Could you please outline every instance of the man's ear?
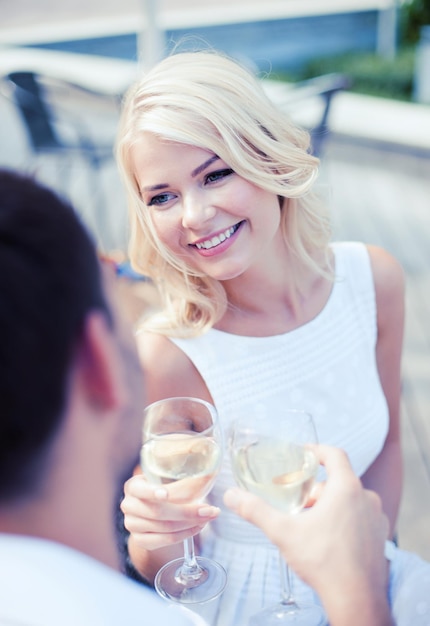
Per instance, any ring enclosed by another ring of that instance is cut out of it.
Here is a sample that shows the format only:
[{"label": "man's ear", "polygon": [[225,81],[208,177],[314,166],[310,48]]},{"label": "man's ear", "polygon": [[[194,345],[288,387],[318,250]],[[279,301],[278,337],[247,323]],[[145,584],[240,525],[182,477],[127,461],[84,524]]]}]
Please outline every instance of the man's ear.
[{"label": "man's ear", "polygon": [[121,365],[118,361],[118,353],[113,329],[103,312],[92,312],[87,316],[79,348],[76,357],[76,368],[82,390],[90,406],[104,410],[113,410],[122,402],[122,388],[120,380]]}]

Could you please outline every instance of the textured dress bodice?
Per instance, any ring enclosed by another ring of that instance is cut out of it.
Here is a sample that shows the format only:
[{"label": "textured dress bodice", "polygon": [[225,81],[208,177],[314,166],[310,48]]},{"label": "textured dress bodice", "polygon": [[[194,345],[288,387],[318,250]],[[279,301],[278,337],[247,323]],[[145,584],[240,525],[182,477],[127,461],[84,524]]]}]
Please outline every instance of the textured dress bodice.
[{"label": "textured dress bodice", "polygon": [[233,418],[259,409],[282,417],[282,408],[301,408],[311,412],[315,421],[320,442],[332,444],[345,449],[357,474],[362,475],[381,451],[388,429],[388,412],[377,369],[375,351],[377,335],[375,292],[369,257],[366,247],[359,243],[339,243],[333,245],[335,256],[335,279],[330,296],[323,310],[312,320],[299,328],[281,335],[256,337],[234,335],[213,329],[204,335],[194,339],[172,339],[190,358],[206,383],[225,430]]},{"label": "textured dress bodice", "polygon": [[[214,329],[195,339],[171,339],[189,357],[204,380],[211,395],[227,439],[230,422],[237,417],[254,413],[275,415],[281,422],[283,410],[287,408],[304,409],[312,414],[320,442],[343,448],[347,453],[357,475],[362,476],[381,451],[388,431],[389,417],[386,400],[380,384],[376,361],[377,317],[374,283],[368,249],[362,243],[347,242],[332,244],[335,260],[335,278],[329,298],[322,311],[312,321],[282,335],[251,337],[231,334]],[[220,516],[212,522],[203,536],[202,553],[221,562],[228,574],[227,588],[219,599],[198,610],[212,624],[218,626],[239,626],[247,624],[250,616],[264,606],[277,602],[280,594],[278,553],[259,530],[224,508],[222,499],[226,488],[235,484],[227,451],[223,468],[209,497],[210,501],[222,509]],[[312,590],[294,577],[294,595],[301,601],[316,600]]]}]

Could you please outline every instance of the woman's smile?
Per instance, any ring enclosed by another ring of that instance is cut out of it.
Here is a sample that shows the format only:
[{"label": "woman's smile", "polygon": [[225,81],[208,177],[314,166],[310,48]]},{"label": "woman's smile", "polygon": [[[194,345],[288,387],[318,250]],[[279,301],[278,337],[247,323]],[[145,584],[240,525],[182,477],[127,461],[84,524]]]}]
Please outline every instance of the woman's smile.
[{"label": "woman's smile", "polygon": [[[234,236],[238,231],[244,222],[242,221],[232,226],[221,232],[210,237],[188,244],[190,246],[194,247],[206,257],[206,253],[214,253],[223,252],[232,244],[235,239]],[[226,245],[222,246],[223,242]]]}]

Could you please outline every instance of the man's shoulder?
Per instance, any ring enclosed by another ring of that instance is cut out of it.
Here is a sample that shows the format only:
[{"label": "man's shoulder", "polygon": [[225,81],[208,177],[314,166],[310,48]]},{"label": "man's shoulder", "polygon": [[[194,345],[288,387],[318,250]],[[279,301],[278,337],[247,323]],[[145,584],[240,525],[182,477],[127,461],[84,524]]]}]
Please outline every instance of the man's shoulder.
[{"label": "man's shoulder", "polygon": [[130,626],[139,626],[143,623],[155,623],[159,626],[186,626],[193,623],[180,613],[175,612],[150,589],[128,579],[124,575],[77,551],[57,543],[41,539],[0,534],[0,626],[7,621],[15,623],[42,623],[46,626],[77,626],[119,626],[126,623]]}]

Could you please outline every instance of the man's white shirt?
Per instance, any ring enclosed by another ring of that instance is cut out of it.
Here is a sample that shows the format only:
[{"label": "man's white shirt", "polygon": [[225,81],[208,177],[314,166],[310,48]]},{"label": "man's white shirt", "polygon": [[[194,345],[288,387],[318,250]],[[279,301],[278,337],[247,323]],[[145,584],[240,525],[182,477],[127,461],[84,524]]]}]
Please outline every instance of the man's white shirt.
[{"label": "man's white shirt", "polygon": [[16,535],[0,534],[0,626],[141,626],[145,625],[168,626],[203,626],[204,622],[196,614],[163,601],[154,591],[130,580],[121,574],[88,556],[61,544],[42,539]]}]

